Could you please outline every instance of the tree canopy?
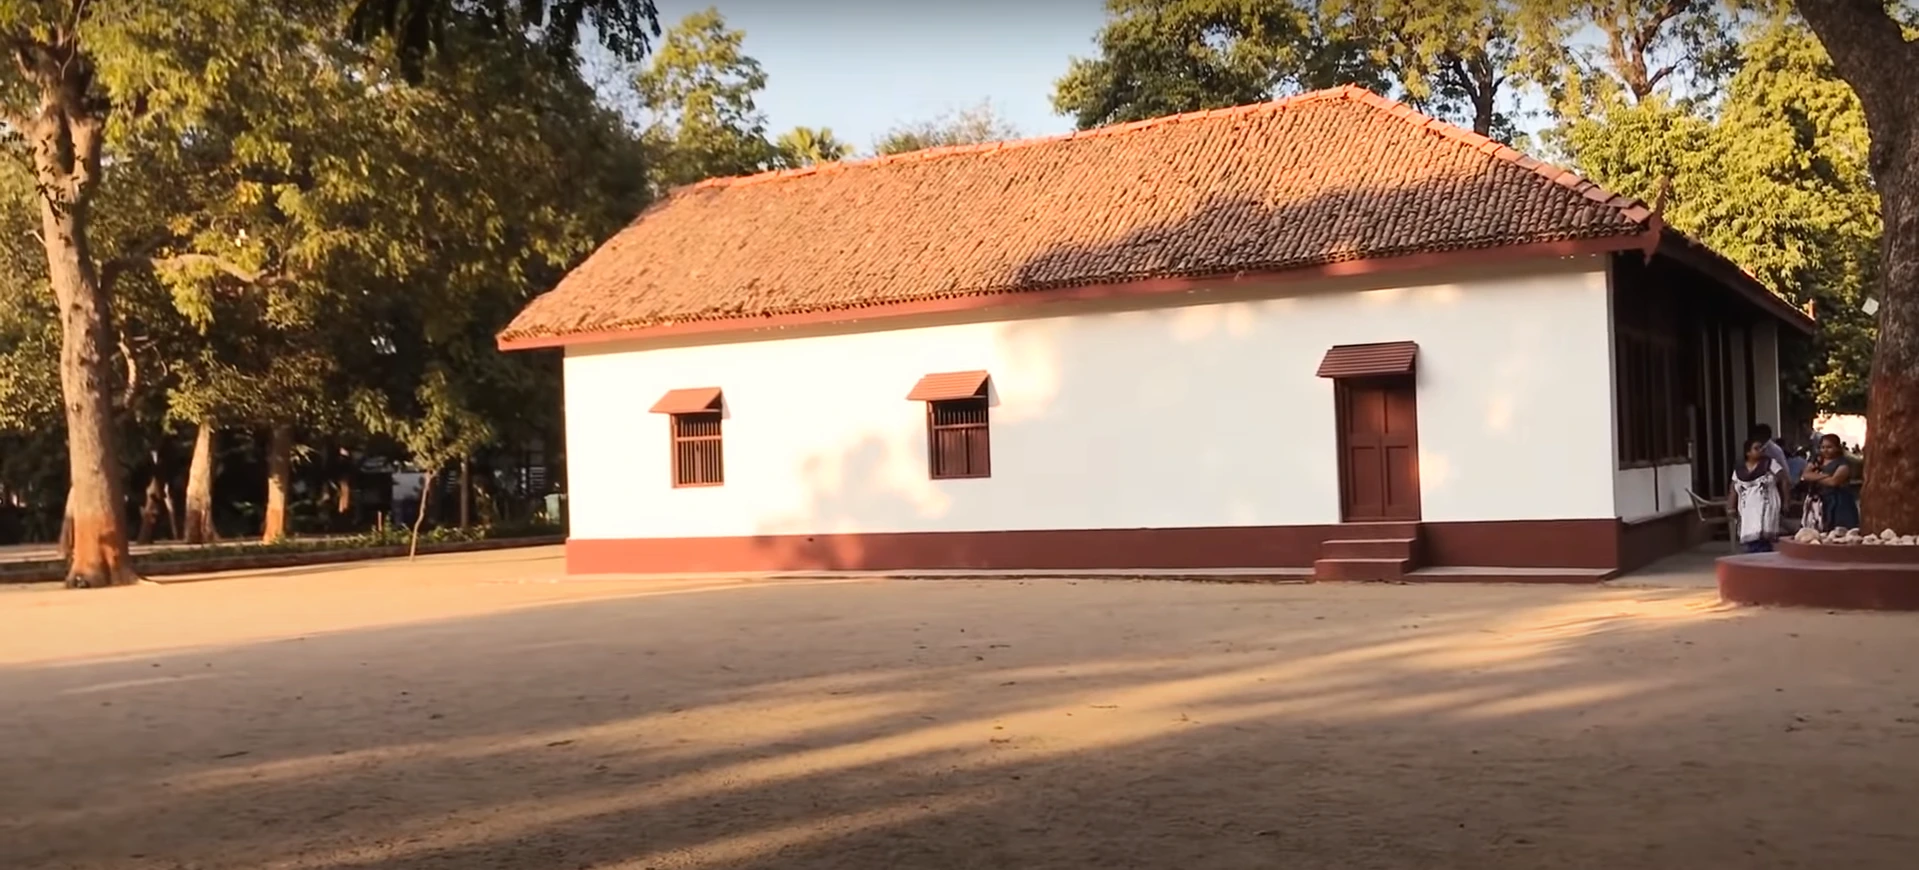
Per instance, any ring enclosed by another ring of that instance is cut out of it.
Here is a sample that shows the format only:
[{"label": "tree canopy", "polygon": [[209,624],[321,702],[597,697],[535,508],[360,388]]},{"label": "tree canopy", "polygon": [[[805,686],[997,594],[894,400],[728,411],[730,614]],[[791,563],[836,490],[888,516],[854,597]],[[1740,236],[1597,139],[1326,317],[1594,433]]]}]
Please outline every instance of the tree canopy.
[{"label": "tree canopy", "polygon": [[[95,349],[83,366],[103,409],[86,423],[105,435],[85,458],[67,440],[76,492],[89,474],[110,507],[131,469],[166,475],[161,458],[198,427],[275,432],[274,450],[293,450],[296,431],[407,456],[405,438],[431,421],[483,415],[512,422],[482,429],[490,444],[553,441],[557,372],[551,360],[495,353],[492,335],[519,307],[644,206],[648,194],[639,139],[542,37],[506,37],[477,17],[455,15],[434,36],[445,52],[410,81],[389,46],[348,38],[322,2],[308,18],[221,0],[195,0],[162,16],[104,19],[80,37],[33,18],[10,22],[80,64],[79,90],[62,122],[93,150],[65,163],[27,136],[39,179],[22,174],[0,190],[23,207],[56,196],[49,220],[85,222],[41,237],[69,238],[97,320],[77,327]],[[57,288],[63,255],[40,247],[24,225],[0,244],[0,335],[17,336],[0,355],[8,411],[0,421],[0,444],[43,447],[49,409],[59,409],[61,324],[45,291],[51,262]],[[44,76],[11,82],[11,106],[28,104],[37,89],[73,86]],[[0,489],[19,493],[27,482],[11,465]],[[41,141],[74,141],[58,129]]]},{"label": "tree canopy", "polygon": [[874,143],[875,153],[883,155],[902,153],[937,147],[985,143],[1016,138],[1021,135],[1017,127],[999,115],[988,101],[977,105],[945,113],[934,117],[906,123],[891,128]]},{"label": "tree canopy", "polygon": [[766,120],[755,100],[768,80],[758,61],[743,53],[744,32],[729,27],[717,11],[710,8],[687,16],[667,33],[654,59],[636,78],[636,89],[651,120],[644,132],[656,189],[662,190],[712,177],[751,174],[765,169],[775,156],[775,149],[766,136]]},{"label": "tree canopy", "polygon": [[496,39],[518,39],[530,33],[552,59],[570,65],[578,60],[578,43],[589,33],[622,60],[637,60],[645,55],[660,31],[655,0],[353,0],[348,15],[349,35],[364,43],[380,38],[391,39],[407,77],[418,80],[428,53],[449,45],[448,32],[461,27],[479,27]]}]

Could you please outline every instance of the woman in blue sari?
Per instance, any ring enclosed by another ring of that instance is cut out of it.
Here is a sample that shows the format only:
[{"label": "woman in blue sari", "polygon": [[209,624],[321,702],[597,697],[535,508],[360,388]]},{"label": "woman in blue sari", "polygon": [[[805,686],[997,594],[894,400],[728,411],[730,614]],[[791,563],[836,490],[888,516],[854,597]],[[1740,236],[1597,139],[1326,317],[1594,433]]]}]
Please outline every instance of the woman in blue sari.
[{"label": "woman in blue sari", "polygon": [[1820,440],[1818,459],[1807,466],[1801,478],[1810,488],[1809,498],[1818,498],[1820,517],[1819,531],[1859,528],[1860,518],[1857,498],[1851,486],[1855,478],[1853,463],[1846,455],[1841,441],[1837,435],[1825,433]]}]

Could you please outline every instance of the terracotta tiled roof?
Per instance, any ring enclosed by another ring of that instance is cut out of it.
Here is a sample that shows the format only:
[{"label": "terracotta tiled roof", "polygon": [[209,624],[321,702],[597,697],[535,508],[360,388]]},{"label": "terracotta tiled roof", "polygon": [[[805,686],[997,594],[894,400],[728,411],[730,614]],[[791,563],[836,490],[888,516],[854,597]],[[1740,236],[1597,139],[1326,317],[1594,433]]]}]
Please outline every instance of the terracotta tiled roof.
[{"label": "terracotta tiled roof", "polygon": [[803,313],[1164,277],[1191,277],[1312,267],[1344,260],[1642,234],[1654,223],[1647,205],[1359,88],[1348,87],[1243,107],[1180,115],[1048,138],[950,148],[706,182],[677,190],[641,216],[516,318],[500,336],[504,342],[709,321]]}]

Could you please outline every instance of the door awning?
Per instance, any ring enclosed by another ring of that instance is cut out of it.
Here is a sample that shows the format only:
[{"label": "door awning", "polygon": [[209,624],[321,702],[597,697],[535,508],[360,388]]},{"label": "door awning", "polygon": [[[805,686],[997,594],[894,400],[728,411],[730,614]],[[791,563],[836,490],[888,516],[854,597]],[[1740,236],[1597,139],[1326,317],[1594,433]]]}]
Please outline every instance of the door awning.
[{"label": "door awning", "polygon": [[676,389],[667,391],[650,409],[650,413],[669,414],[696,413],[719,410],[721,406],[722,390],[717,387],[704,387],[702,388]]},{"label": "door awning", "polygon": [[907,396],[908,401],[941,401],[979,397],[985,395],[989,374],[985,370],[929,374],[922,377]]},{"label": "door awning", "polygon": [[1395,342],[1336,346],[1329,349],[1323,358],[1317,373],[1321,378],[1354,378],[1413,374],[1418,346],[1412,341]]}]

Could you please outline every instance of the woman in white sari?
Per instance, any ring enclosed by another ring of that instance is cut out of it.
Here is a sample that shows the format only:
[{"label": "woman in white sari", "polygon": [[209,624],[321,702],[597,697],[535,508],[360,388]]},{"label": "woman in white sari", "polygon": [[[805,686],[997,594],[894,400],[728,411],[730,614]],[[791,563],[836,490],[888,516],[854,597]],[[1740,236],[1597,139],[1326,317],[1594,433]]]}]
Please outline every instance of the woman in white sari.
[{"label": "woman in white sari", "polygon": [[1727,497],[1727,515],[1734,520],[1733,531],[1746,553],[1769,552],[1781,532],[1781,522],[1788,486],[1785,469],[1767,454],[1764,442],[1751,438],[1746,444],[1744,462],[1736,463]]}]

